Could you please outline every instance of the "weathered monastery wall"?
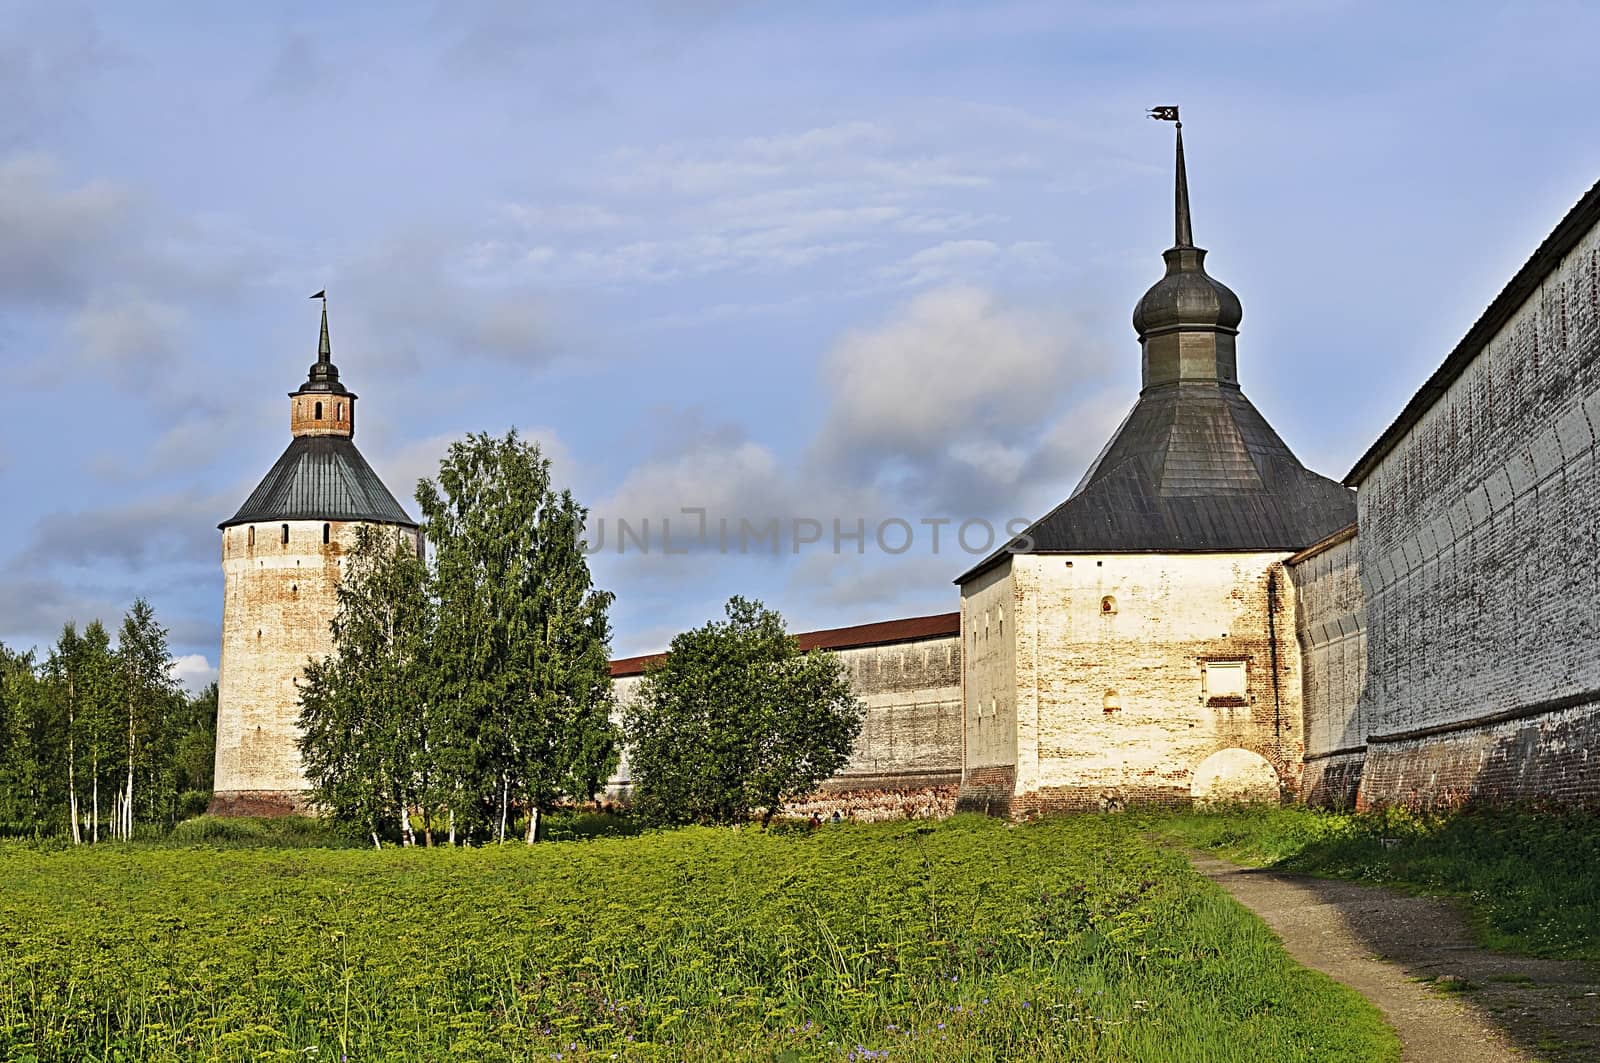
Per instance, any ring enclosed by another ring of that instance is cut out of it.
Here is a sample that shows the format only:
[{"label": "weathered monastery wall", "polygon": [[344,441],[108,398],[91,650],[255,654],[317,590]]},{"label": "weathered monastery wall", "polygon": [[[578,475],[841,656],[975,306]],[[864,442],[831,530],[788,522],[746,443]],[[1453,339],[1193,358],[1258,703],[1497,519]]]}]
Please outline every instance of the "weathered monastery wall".
[{"label": "weathered monastery wall", "polygon": [[[788,815],[832,814],[835,810],[859,820],[950,814],[961,772],[961,644],[955,633],[870,644],[827,646],[837,653],[856,692],[866,706],[863,728],[845,768],[822,785],[817,793],[784,809]],[[642,677],[637,659],[616,664],[612,685],[620,723],[621,708],[636,696]],[[605,787],[608,799],[627,800],[632,784],[625,751],[620,765]],[[804,649],[819,633],[798,636]],[[898,622],[868,627],[894,627]]]},{"label": "weathered monastery wall", "polygon": [[866,706],[863,728],[847,765],[824,786],[829,791],[911,790],[931,786],[948,786],[959,782],[961,764],[960,636],[953,635],[919,641],[836,649],[855,690]]},{"label": "weathered monastery wall", "polygon": [[1354,807],[1366,750],[1367,727],[1359,706],[1366,675],[1365,609],[1360,579],[1359,547],[1354,526],[1290,558],[1284,565],[1295,592],[1295,636],[1301,652],[1304,761],[1301,798],[1308,804],[1345,808]]},{"label": "weathered monastery wall", "polygon": [[[1178,804],[1195,799],[1270,798],[1298,786],[1300,770],[1300,653],[1294,637],[1293,595],[1283,572],[1284,553],[1262,554],[1019,555],[965,589],[963,604],[969,739],[961,806],[1022,813],[1119,806],[1131,802]],[[1006,808],[995,797],[1007,766],[993,763],[1007,746],[1003,735],[980,756],[972,735],[981,728],[969,718],[993,702],[999,720],[1012,714],[998,700],[1015,690],[1014,780]],[[985,621],[989,640],[1015,640],[985,654]],[[1002,607],[1009,632],[998,630]]]},{"label": "weathered monastery wall", "polygon": [[1019,730],[1034,719],[1031,694],[1017,685],[1018,619],[1016,584],[1012,569],[1018,560],[1012,557],[963,588],[961,640],[964,657],[965,755],[959,802],[963,811],[1007,812],[1016,793]]},{"label": "weathered monastery wall", "polygon": [[1443,387],[1433,386],[1430,404],[1376,463],[1364,469],[1358,488],[1360,566],[1367,604],[1368,678],[1359,710],[1370,727],[1368,754],[1360,785],[1360,802],[1441,803],[1470,798],[1600,800],[1600,496],[1595,441],[1600,424],[1600,229],[1591,226],[1536,282],[1510,315]]},{"label": "weathered monastery wall", "polygon": [[[342,557],[353,544],[358,523],[293,520],[285,524],[237,525],[223,529],[224,598],[219,680],[215,787],[210,812],[228,815],[278,814],[304,810],[303,796],[306,787],[297,747],[299,705],[295,681],[309,658],[326,656],[333,649],[329,624],[336,612]],[[415,530],[395,530],[416,542]]]}]

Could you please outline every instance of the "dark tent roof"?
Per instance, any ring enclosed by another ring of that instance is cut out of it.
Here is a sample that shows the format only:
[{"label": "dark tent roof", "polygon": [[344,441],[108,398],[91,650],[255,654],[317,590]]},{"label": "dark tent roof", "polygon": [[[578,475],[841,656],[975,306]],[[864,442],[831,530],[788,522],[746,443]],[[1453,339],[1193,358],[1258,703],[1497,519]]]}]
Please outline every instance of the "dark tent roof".
[{"label": "dark tent roof", "polygon": [[349,438],[341,436],[302,436],[294,438],[276,463],[234,516],[218,526],[223,528],[244,523],[301,520],[365,521],[413,527],[418,526],[398,503]]},{"label": "dark tent roof", "polygon": [[1305,469],[1252,404],[1236,387],[1207,383],[1178,383],[1147,389],[1069,499],[1029,527],[1019,538],[959,578],[957,584],[974,578],[1031,538],[1030,552],[1200,552],[1297,551],[1355,522],[1355,494],[1332,480]]}]

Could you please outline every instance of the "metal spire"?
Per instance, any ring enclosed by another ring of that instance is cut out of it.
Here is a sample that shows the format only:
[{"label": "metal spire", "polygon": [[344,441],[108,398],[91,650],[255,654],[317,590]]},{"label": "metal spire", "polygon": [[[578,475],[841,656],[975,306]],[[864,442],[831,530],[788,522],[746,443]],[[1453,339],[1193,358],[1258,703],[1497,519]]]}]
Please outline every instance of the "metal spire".
[{"label": "metal spire", "polygon": [[1176,124],[1176,172],[1175,195],[1175,247],[1194,247],[1193,241],[1190,206],[1180,120]]},{"label": "metal spire", "polygon": [[327,312],[327,299],[325,290],[311,295],[312,299],[321,299],[323,303],[321,317],[318,356],[316,361],[310,368],[306,384],[302,386],[301,391],[323,391],[344,394],[346,390],[339,382],[339,371],[332,361]]},{"label": "metal spire", "polygon": [[1190,248],[1194,246],[1193,241],[1185,161],[1181,131],[1182,126],[1177,105],[1161,105],[1149,109],[1148,116],[1153,119],[1174,122],[1176,127],[1175,235],[1175,247]]},{"label": "metal spire", "polygon": [[318,357],[318,364],[331,364],[331,349],[328,326],[326,289],[311,296],[322,300],[321,322]]}]

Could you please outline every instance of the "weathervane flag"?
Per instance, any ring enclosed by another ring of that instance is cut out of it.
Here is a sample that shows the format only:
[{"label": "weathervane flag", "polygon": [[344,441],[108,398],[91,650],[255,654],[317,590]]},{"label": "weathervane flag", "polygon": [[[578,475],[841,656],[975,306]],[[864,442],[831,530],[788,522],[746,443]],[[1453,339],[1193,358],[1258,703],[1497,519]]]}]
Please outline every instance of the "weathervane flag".
[{"label": "weathervane flag", "polygon": [[309,298],[314,299],[320,298],[326,300],[326,293],[325,289],[310,296]]},{"label": "weathervane flag", "polygon": [[1150,118],[1157,120],[1179,122],[1179,107],[1175,105],[1154,106],[1147,112]]}]

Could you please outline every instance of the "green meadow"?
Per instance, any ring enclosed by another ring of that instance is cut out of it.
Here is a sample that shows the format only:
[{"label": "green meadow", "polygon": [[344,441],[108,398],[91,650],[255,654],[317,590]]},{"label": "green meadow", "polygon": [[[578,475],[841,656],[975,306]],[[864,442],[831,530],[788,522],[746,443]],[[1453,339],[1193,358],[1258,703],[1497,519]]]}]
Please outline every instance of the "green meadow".
[{"label": "green meadow", "polygon": [[11,1060],[551,1060],[659,1059],[836,1060],[1397,1060],[1398,1042],[1357,994],[1292,963],[1265,928],[1156,840],[1142,816],[1081,816],[1017,826],[981,818],[798,830],[692,829],[486,848],[382,850],[318,846],[314,830],[300,830],[281,845],[265,827],[253,839],[226,828],[197,826],[164,843],[77,848],[0,844],[0,1058]]}]

